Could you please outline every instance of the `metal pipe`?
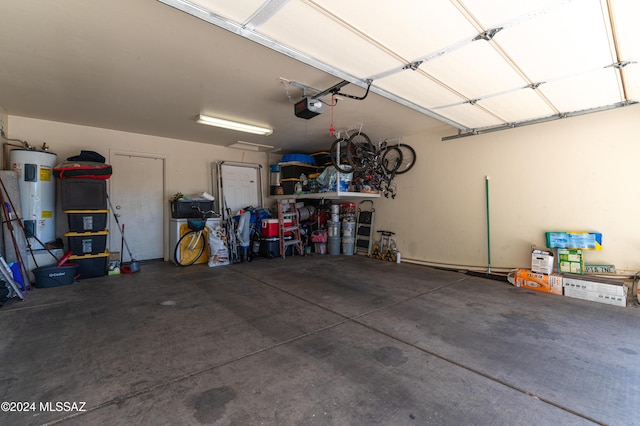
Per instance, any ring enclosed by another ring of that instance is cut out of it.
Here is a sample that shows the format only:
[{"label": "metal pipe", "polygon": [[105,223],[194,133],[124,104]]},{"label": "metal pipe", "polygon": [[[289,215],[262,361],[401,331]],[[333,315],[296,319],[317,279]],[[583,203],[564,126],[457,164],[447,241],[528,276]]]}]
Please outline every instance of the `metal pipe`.
[{"label": "metal pipe", "polygon": [[489,176],[486,176],[485,179],[486,208],[487,226],[487,245],[488,267],[488,273],[491,273],[491,248],[490,233],[491,235],[490,228],[490,215],[489,192]]}]

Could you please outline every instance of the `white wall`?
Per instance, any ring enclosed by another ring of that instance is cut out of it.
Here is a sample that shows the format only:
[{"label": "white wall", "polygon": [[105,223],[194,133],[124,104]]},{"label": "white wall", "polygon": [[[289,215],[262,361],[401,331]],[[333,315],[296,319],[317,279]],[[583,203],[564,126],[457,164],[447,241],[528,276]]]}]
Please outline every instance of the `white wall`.
[{"label": "white wall", "polygon": [[595,231],[603,233],[603,250],[599,252],[586,252],[586,263],[612,263],[620,270],[640,271],[640,196],[640,139],[637,132],[637,124],[640,118],[640,105],[620,109],[443,142],[440,137],[455,134],[452,130],[406,138],[402,142],[412,145],[417,150],[417,166],[409,172],[396,178],[399,189],[395,200],[381,198],[376,201],[376,228],[394,230],[403,259],[487,267],[487,220],[485,200],[485,176],[490,176],[491,268],[530,267],[530,244],[545,248],[545,231]]},{"label": "white wall", "polygon": [[[227,148],[206,144],[83,126],[13,116],[9,116],[11,127],[11,138],[25,140],[38,149],[45,142],[58,157],[58,162],[62,162],[68,157],[79,154],[81,150],[90,150],[98,152],[109,161],[111,151],[128,151],[163,155],[167,157],[166,170],[166,201],[165,216],[167,224],[170,216],[169,197],[177,192],[189,194],[212,190],[211,184],[210,163],[216,161],[230,161],[262,164],[262,180],[268,189],[268,154]],[[59,213],[56,218],[57,235],[61,236],[68,230],[65,216]]]}]

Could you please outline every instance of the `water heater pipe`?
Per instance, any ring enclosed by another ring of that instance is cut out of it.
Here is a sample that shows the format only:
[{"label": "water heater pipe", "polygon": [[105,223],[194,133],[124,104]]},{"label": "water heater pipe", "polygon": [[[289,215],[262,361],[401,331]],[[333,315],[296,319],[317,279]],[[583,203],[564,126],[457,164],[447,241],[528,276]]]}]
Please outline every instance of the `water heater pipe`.
[{"label": "water heater pipe", "polygon": [[489,192],[489,176],[485,176],[485,190],[486,206],[487,228],[487,245],[488,267],[488,273],[491,273],[491,247],[490,234],[491,236],[490,229],[490,215]]}]

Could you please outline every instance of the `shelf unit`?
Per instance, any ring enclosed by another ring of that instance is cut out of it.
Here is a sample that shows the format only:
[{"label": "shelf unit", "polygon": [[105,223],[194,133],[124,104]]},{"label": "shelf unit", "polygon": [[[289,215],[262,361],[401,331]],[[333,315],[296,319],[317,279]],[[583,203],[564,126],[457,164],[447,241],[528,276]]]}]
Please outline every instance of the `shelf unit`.
[{"label": "shelf unit", "polygon": [[271,196],[271,197],[279,200],[291,198],[296,199],[344,199],[367,198],[380,198],[380,193],[349,192],[339,191],[337,192],[304,193],[302,194],[279,195]]}]

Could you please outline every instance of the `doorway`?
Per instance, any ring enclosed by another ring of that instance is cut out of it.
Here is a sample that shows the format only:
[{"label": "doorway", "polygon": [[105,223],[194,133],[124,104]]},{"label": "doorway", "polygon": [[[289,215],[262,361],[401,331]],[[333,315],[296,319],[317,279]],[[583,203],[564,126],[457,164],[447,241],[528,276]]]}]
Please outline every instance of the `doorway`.
[{"label": "doorway", "polygon": [[[219,211],[227,215],[227,209],[234,215],[239,209],[251,206],[254,207],[262,206],[261,164],[257,164],[230,162],[221,162],[219,163],[212,163],[212,172],[219,177],[216,198],[219,202]],[[214,183],[217,179],[214,176]]]},{"label": "doorway", "polygon": [[138,153],[122,151],[110,151],[110,161],[114,172],[109,182],[110,188],[109,197],[114,210],[109,216],[110,246],[110,252],[121,252],[123,262],[131,261],[127,248],[123,244],[117,224],[113,217],[114,212],[118,217],[120,226],[124,225],[124,236],[134,258],[138,260],[164,259],[165,199],[165,169],[166,157],[155,154]]}]

